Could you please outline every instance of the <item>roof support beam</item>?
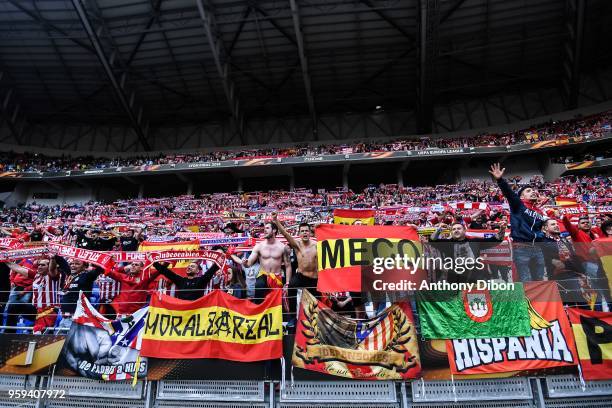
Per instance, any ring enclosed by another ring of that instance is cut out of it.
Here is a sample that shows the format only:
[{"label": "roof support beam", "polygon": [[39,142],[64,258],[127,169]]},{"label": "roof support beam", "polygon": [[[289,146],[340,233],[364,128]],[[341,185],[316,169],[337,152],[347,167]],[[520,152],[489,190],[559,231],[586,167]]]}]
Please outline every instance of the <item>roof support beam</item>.
[{"label": "roof support beam", "polygon": [[308,68],[308,63],[306,55],[302,30],[297,0],[289,0],[292,13],[294,28],[296,36],[303,80],[310,114],[312,121],[312,127],[314,139],[318,141],[318,129],[317,116],[312,91],[310,75]]},{"label": "roof support beam", "polygon": [[370,8],[370,9],[393,27],[403,34],[405,36],[415,42],[415,39],[413,35],[407,31],[398,23],[390,17],[386,15],[383,11],[377,8],[372,4],[370,0],[360,0],[363,4]]},{"label": "roof support beam", "polygon": [[586,0],[566,0],[566,10],[568,38],[564,48],[565,59],[563,64],[564,72],[563,87],[566,99],[566,105],[567,109],[574,109],[578,107],[578,102],[580,86],[581,60],[583,37],[584,28]]},{"label": "roof support beam", "polygon": [[221,37],[216,31],[216,26],[214,14],[209,8],[205,7],[203,0],[197,0],[198,9],[201,17],[209,46],[219,75],[222,81],[224,92],[235,123],[238,135],[242,144],[245,144],[244,132],[245,134],[245,122],[237,90],[235,85],[231,78],[229,61],[222,59],[222,52],[227,58],[224,48]]},{"label": "roof support beam", "polygon": [[440,20],[440,24],[444,23],[447,19],[453,15],[454,13],[466,0],[456,0],[448,10],[441,16]]},{"label": "roof support beam", "polygon": [[434,62],[436,57],[437,31],[439,23],[439,7],[438,0],[419,0],[417,11],[417,26],[418,30],[417,47],[417,59],[418,63],[417,74],[417,133],[422,134],[432,133],[433,115],[433,94]]},{"label": "roof support beam", "polygon": [[138,112],[133,111],[133,107],[134,93],[131,94],[129,100],[126,95],[123,88],[114,74],[111,64],[105,54],[97,34],[91,24],[81,3],[81,0],[72,0],[72,3],[81,23],[91,42],[97,56],[113,88],[122,108],[125,112],[144,150],[151,150],[146,135],[148,126],[143,126],[144,121],[141,108]]},{"label": "roof support beam", "polygon": [[8,77],[7,73],[0,71],[0,89],[3,81],[8,82],[8,85],[4,94],[0,93],[0,118],[2,118],[2,122],[0,122],[0,128],[3,122],[6,123],[17,144],[21,145],[23,131],[27,124],[27,121],[21,109],[21,104],[12,83]]},{"label": "roof support beam", "polygon": [[[20,0],[6,0],[11,4],[47,29],[47,30],[56,32],[62,35],[64,39],[69,40],[87,50],[93,54],[96,54],[96,50],[90,45],[80,39],[76,38],[54,24],[46,20],[36,12],[25,7]],[[182,97],[187,97],[184,94],[168,87],[158,81],[148,78],[137,72],[129,72],[133,75],[138,78],[162,89]]]}]

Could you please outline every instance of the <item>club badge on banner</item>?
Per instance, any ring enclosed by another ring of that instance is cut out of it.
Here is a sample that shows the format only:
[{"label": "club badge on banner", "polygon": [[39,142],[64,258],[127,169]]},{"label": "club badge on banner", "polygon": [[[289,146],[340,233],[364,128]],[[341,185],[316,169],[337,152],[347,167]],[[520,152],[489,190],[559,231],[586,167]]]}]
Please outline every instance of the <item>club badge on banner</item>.
[{"label": "club badge on banner", "polygon": [[525,283],[525,294],[528,300],[531,335],[526,337],[511,337],[446,340],[446,346],[450,366],[452,374],[481,374],[541,369],[576,365],[578,362],[575,345],[569,322],[565,313],[556,282],[548,281]]},{"label": "club badge on banner", "polygon": [[67,367],[84,377],[112,381],[127,380],[146,376],[148,363],[146,358],[141,358],[139,353],[141,336],[148,309],[144,308],[125,318],[116,320],[107,319],[96,311],[82,292],[73,319],[73,323],[68,333],[58,362],[59,366]]},{"label": "club badge on banner", "polygon": [[366,380],[395,380],[415,378],[420,375],[421,367],[413,315],[409,304],[405,302],[394,304],[373,318],[365,320],[347,318],[335,312],[312,296],[306,289],[302,294],[302,301],[296,333],[292,364],[296,367],[342,377]]},{"label": "club badge on banner", "polygon": [[518,336],[527,336],[531,334],[529,322],[528,304],[525,298],[524,289],[521,283],[515,283],[513,289],[501,290],[443,291],[444,290],[416,291],[421,327],[421,335],[427,339],[467,339]]},{"label": "club badge on banner", "polygon": [[583,376],[588,380],[597,380],[612,379],[612,313],[608,312],[601,312],[575,308],[568,308],[567,310],[572,327],[577,349]]},{"label": "club badge on banner", "polygon": [[195,301],[186,301],[163,295],[152,297],[143,337],[141,353],[143,356],[170,359],[214,358],[246,362],[274,359],[282,357],[282,320],[281,291],[272,291],[261,304],[255,304],[247,300],[238,299],[231,295],[219,290],[215,290],[209,294]]}]

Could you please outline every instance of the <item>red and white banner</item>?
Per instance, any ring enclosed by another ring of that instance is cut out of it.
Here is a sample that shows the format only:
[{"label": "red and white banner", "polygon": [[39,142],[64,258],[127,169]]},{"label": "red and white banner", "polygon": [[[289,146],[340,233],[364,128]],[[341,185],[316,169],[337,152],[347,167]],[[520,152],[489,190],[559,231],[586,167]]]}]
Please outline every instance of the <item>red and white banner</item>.
[{"label": "red and white banner", "polygon": [[110,254],[80,248],[72,247],[55,243],[49,243],[48,248],[53,251],[56,251],[58,255],[65,257],[74,258],[78,259],[82,261],[94,264],[106,270],[110,270],[114,266],[115,262]]}]

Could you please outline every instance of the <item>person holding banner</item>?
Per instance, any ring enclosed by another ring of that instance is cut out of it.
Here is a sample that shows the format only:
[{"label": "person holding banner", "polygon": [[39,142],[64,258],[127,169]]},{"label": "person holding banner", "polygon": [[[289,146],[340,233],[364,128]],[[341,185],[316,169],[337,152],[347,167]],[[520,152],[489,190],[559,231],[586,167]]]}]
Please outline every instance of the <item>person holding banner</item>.
[{"label": "person holding banner", "polygon": [[213,264],[204,275],[198,276],[202,268],[199,262],[192,262],[187,266],[186,273],[186,277],[180,276],[168,268],[166,264],[156,262],[152,265],[158,272],[176,285],[176,297],[179,299],[192,301],[204,296],[209,283],[220,268],[217,264]]},{"label": "person holding banner", "polygon": [[136,235],[134,229],[129,229],[122,233],[119,239],[119,243],[122,251],[137,251],[139,245],[142,240],[142,230],[138,230],[140,231]]},{"label": "person holding banner", "polygon": [[135,312],[148,304],[148,289],[150,285],[159,275],[158,271],[150,272],[151,271],[143,272],[143,262],[139,261],[135,261],[125,267],[123,273],[115,269],[106,270],[103,274],[122,284],[118,295],[114,297],[110,305],[114,311],[117,317],[129,315]]},{"label": "person holding banner", "polygon": [[36,271],[36,275],[32,283],[33,291],[32,303],[36,309],[36,317],[33,329],[33,334],[42,334],[46,329],[54,326],[57,319],[57,312],[59,309],[60,300],[59,295],[59,287],[61,275],[57,267],[57,262],[54,255],[49,253],[35,261]]},{"label": "person holding banner", "polygon": [[296,309],[296,302],[292,299],[297,298],[297,288],[307,288],[315,297],[319,298],[321,294],[316,290],[317,284],[317,254],[316,243],[311,240],[312,232],[309,223],[300,223],[298,227],[298,234],[301,240],[297,241],[291,234],[289,234],[278,219],[275,211],[272,215],[272,221],[277,226],[280,233],[286,238],[289,245],[295,252],[297,260],[297,269],[285,286],[289,288],[288,293],[290,311],[293,315]]},{"label": "person holding banner", "polygon": [[264,234],[265,241],[256,244],[248,258],[243,259],[242,264],[247,267],[251,267],[255,263],[259,262],[260,268],[255,286],[255,298],[252,300],[256,303],[260,303],[264,300],[269,289],[279,289],[283,288],[283,280],[282,265],[285,265],[285,273],[286,282],[291,281],[292,273],[290,258],[290,248],[275,238],[278,232],[278,228],[274,222],[267,222],[264,226]]},{"label": "person holding banner", "polygon": [[[9,326],[16,326],[18,314],[30,313],[32,296],[32,283],[36,275],[32,261],[28,260],[23,260],[18,264],[12,262],[4,263],[0,263],[0,268],[10,273],[10,278],[11,288],[7,302],[4,309],[4,325]],[[6,332],[14,332],[14,329],[7,329]]]},{"label": "person holding banner", "polygon": [[93,264],[93,268],[89,269],[89,264],[78,258],[72,258],[68,262],[63,256],[56,256],[55,259],[63,280],[63,284],[60,293],[61,296],[60,301],[61,315],[62,319],[56,331],[61,334],[61,331],[69,329],[72,323],[71,318],[75,311],[80,292],[83,292],[87,297],[91,296],[94,284],[99,275],[103,273],[105,269]]}]

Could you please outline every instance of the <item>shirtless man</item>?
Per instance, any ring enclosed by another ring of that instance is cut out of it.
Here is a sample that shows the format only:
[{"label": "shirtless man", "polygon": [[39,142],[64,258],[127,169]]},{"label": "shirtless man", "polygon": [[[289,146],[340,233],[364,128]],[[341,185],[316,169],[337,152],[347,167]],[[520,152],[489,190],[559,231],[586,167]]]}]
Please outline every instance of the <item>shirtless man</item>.
[{"label": "shirtless man", "polygon": [[261,303],[264,299],[268,290],[272,288],[279,289],[283,288],[282,273],[281,266],[284,261],[287,283],[291,280],[292,274],[291,263],[289,257],[289,248],[276,239],[278,228],[275,223],[267,222],[264,226],[265,241],[256,244],[250,256],[241,261],[245,267],[250,267],[258,261],[260,265],[260,270],[255,283],[255,298],[252,300],[256,303]]},{"label": "shirtless man", "polygon": [[317,285],[318,272],[316,243],[311,240],[312,233],[309,223],[301,223],[298,227],[298,233],[300,240],[298,241],[289,234],[278,219],[276,213],[272,213],[272,220],[277,227],[279,231],[287,240],[290,247],[294,249],[297,258],[298,270],[288,282],[288,286],[292,288],[307,288],[314,293],[316,289]]}]

